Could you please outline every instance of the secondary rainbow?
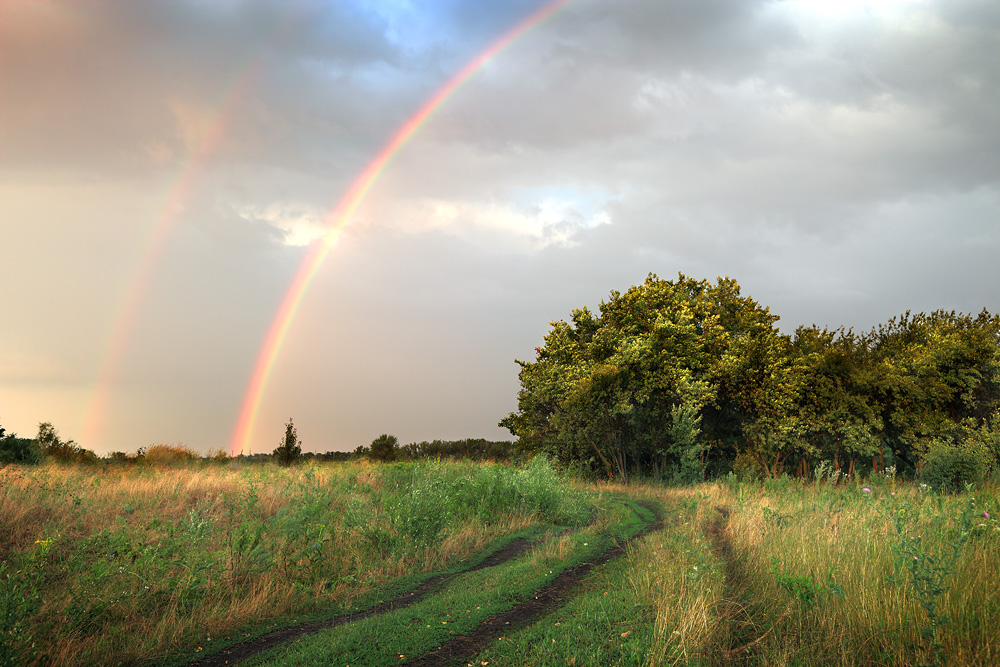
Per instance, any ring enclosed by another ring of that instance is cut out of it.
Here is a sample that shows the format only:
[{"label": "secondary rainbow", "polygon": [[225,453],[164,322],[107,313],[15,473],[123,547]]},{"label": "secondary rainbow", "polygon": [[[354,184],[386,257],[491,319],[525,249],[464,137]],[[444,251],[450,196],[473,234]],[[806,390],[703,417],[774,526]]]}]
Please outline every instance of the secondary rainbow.
[{"label": "secondary rainbow", "polygon": [[383,171],[397,153],[451,96],[482,67],[523,35],[572,2],[574,0],[554,0],[533,13],[479,54],[448,81],[403,125],[353,182],[347,191],[325,219],[326,234],[311,246],[284,297],[269,330],[254,368],[237,421],[229,451],[233,456],[247,451],[252,437],[257,415],[273,368],[292,323],[312,282],[330,253],[337,243],[343,230]]},{"label": "secondary rainbow", "polygon": [[294,27],[300,23],[304,15],[304,9],[293,13],[276,27],[268,41],[261,46],[259,56],[241,71],[221,97],[222,101],[208,119],[187,162],[181,170],[177,179],[166,195],[163,209],[143,246],[143,251],[131,273],[131,279],[121,298],[110,336],[103,352],[84,419],[84,433],[82,442],[93,448],[101,434],[111,395],[111,391],[136,322],[150,280],[181,212],[190,200],[211,157],[218,151],[230,123],[258,81],[266,65],[267,54],[271,49],[281,46],[290,36]]},{"label": "secondary rainbow", "polygon": [[209,118],[195,148],[174,184],[167,193],[162,211],[143,246],[143,250],[132,271],[128,286],[121,298],[110,336],[103,352],[84,421],[82,442],[93,448],[101,435],[110,400],[112,387],[123,359],[151,278],[181,212],[190,199],[211,156],[218,150],[232,117],[254,84],[262,68],[262,61],[258,61],[241,74],[223,97],[223,101]]}]

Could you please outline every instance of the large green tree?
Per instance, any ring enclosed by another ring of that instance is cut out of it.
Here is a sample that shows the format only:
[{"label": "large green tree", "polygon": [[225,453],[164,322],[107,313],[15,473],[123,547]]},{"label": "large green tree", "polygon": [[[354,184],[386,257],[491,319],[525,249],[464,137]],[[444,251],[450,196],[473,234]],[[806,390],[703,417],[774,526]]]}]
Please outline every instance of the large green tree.
[{"label": "large green tree", "polygon": [[965,419],[979,425],[991,418],[1000,406],[1000,318],[985,311],[975,316],[946,311],[912,315],[908,312],[873,330],[867,340],[873,360],[867,391],[873,396],[882,422],[884,441],[894,454],[909,466],[916,466],[933,440],[958,437]]},{"label": "large green tree", "polygon": [[881,453],[882,423],[870,392],[871,362],[866,340],[842,329],[830,330],[812,326],[797,328],[791,350],[801,377],[798,401],[798,434],[801,440],[802,472],[807,473],[809,457],[833,461],[838,470],[845,461],[853,462],[859,457],[877,456]]},{"label": "large green tree", "polygon": [[776,329],[777,316],[741,292],[735,280],[698,281],[681,275],[672,282],[650,274],[645,282],[622,293],[613,290],[596,313],[586,308],[573,310],[568,320],[553,321],[533,361],[520,361],[518,409],[499,422],[518,438],[518,446],[531,451],[545,451],[564,461],[583,462],[624,480],[638,471],[690,482],[729,469],[738,457],[770,477],[796,468],[806,475],[811,461],[830,460],[853,471],[856,462],[871,459],[873,468],[884,465],[885,453],[915,471],[934,443],[954,444],[971,439],[985,443],[980,449],[992,451],[1000,415],[1000,319],[985,312],[976,317],[943,311],[895,318],[865,334],[801,326],[792,337]]},{"label": "large green tree", "polygon": [[[527,448],[544,450],[564,460],[588,461],[623,479],[644,469],[662,473],[670,468],[690,478],[695,459],[703,470],[711,447],[739,438],[734,422],[752,429],[765,420],[789,420],[788,411],[760,391],[778,389],[770,376],[777,371],[783,382],[790,373],[781,367],[782,338],[774,328],[775,317],[749,297],[743,297],[735,280],[699,281],[680,275],[676,281],[663,280],[651,274],[644,283],[622,294],[613,290],[596,315],[585,307],[572,311],[570,321],[555,321],[532,362],[519,361],[521,385],[517,411],[501,421]],[[711,408],[711,433],[703,433],[702,412]],[[753,441],[763,453],[775,440],[758,437]]]}]

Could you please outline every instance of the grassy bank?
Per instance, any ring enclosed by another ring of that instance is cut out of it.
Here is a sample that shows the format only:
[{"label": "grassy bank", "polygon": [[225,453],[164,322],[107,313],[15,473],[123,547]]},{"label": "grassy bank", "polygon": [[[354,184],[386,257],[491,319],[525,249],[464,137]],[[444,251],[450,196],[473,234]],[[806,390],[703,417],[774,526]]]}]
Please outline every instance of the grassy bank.
[{"label": "grassy bank", "polygon": [[591,512],[584,494],[570,489],[541,458],[527,468],[464,464],[329,464],[297,468],[197,466],[174,468],[95,469],[51,466],[0,468],[0,534],[10,537],[0,542],[0,664],[106,665],[139,664],[160,659],[183,647],[204,646],[238,630],[252,631],[273,619],[346,608],[370,590],[409,573],[444,569],[502,537],[539,522],[585,523]]}]

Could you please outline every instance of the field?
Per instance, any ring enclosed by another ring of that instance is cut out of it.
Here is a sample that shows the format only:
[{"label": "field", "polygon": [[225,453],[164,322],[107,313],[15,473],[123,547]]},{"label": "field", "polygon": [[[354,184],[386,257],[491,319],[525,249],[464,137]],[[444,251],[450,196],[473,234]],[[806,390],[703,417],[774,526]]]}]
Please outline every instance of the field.
[{"label": "field", "polygon": [[1000,529],[992,515],[999,498],[994,486],[945,497],[887,476],[838,484],[784,479],[748,484],[731,479],[683,488],[586,482],[564,477],[542,458],[525,467],[464,463],[335,463],[288,467],[193,462],[186,465],[115,467],[6,466],[0,473],[0,665],[380,665],[992,665],[1000,661],[1000,596],[996,595]]}]

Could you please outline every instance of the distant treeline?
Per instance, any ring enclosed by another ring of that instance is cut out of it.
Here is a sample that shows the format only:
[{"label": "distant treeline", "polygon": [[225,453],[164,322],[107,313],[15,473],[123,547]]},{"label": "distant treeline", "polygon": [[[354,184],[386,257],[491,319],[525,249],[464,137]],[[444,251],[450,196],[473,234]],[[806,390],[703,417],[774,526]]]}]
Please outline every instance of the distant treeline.
[{"label": "distant treeline", "polygon": [[291,419],[286,426],[286,435],[273,452],[230,457],[224,450],[215,450],[203,455],[183,445],[160,444],[142,448],[130,453],[114,452],[102,457],[70,440],[63,440],[51,423],[41,423],[36,438],[23,438],[8,433],[0,426],[0,465],[12,463],[35,464],[48,460],[69,464],[153,465],[201,462],[223,463],[233,461],[256,463],[275,461],[284,464],[314,461],[346,461],[367,458],[382,461],[411,461],[427,459],[455,459],[508,461],[517,455],[513,441],[492,441],[480,438],[424,441],[400,446],[396,437],[387,435],[380,436],[369,446],[360,446],[351,452],[333,451],[318,453],[301,451]]},{"label": "distant treeline", "polygon": [[586,308],[573,310],[569,321],[554,322],[532,361],[520,361],[518,410],[500,421],[527,451],[544,451],[564,462],[625,479],[635,474],[686,482],[733,473],[742,476],[808,475],[822,462],[843,473],[897,471],[953,488],[990,474],[1000,453],[1000,319],[984,310],[975,316],[945,311],[902,315],[866,333],[804,325],[792,335],[781,334],[769,309],[742,295],[736,280],[699,281],[681,275],[673,282],[650,275],[644,284],[611,294],[597,315]]},{"label": "distant treeline", "polygon": [[513,441],[492,441],[480,438],[456,440],[443,440],[423,441],[400,446],[394,436],[383,435],[376,439],[371,446],[358,448],[354,454],[361,456],[368,456],[382,460],[464,459],[477,461],[494,460],[509,461],[516,452]]}]

